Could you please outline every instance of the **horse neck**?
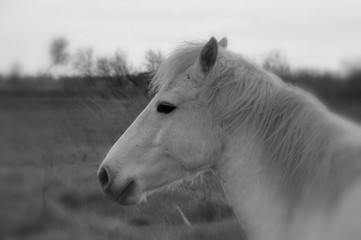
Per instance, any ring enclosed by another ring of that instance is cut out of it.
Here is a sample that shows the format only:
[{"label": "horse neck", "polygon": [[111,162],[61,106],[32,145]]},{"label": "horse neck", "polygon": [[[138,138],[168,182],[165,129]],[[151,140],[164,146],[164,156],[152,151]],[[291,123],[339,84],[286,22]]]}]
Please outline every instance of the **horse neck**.
[{"label": "horse neck", "polygon": [[[289,229],[293,228],[290,223],[289,206],[289,199],[286,199],[284,194],[280,194],[280,188],[276,182],[272,182],[268,177],[269,173],[269,166],[265,166],[265,153],[269,155],[263,144],[259,144],[261,141],[259,131],[263,126],[250,126],[246,124],[229,135],[227,141],[225,150],[220,163],[216,166],[215,173],[220,179],[229,201],[234,210],[237,217],[248,235],[249,239],[266,239],[270,240],[275,239],[288,239],[290,233]],[[313,230],[319,223],[317,214],[313,214],[312,226],[305,221],[293,221],[293,223],[297,222],[300,227],[292,232],[297,232],[299,236],[305,239],[312,239],[306,235],[313,234]],[[280,123],[279,118],[275,118],[270,111],[268,117]],[[310,104],[311,111],[317,111],[318,106],[314,106]],[[278,126],[270,122],[267,126],[277,128]],[[288,113],[284,109],[278,109],[278,112]],[[301,183],[300,187],[304,187],[305,183]],[[279,155],[280,158],[287,157]],[[301,128],[303,123],[299,123]],[[329,130],[325,128],[325,133]],[[295,130],[295,134],[300,133]],[[277,144],[286,144],[281,142]],[[254,122],[258,122],[256,118]],[[294,237],[291,239],[299,239]],[[285,151],[286,155],[289,152]],[[277,162],[272,163],[277,165]],[[286,105],[283,107],[290,107]],[[293,138],[287,139],[292,140]]]},{"label": "horse neck", "polygon": [[[257,158],[261,157],[255,147],[247,136],[241,139],[237,138],[230,138],[229,141],[233,143],[227,145],[226,153],[222,158],[222,165],[216,167],[215,172],[219,179],[222,185],[229,202],[233,209],[238,220],[244,229],[249,239],[282,239],[278,237],[282,234],[282,229],[284,225],[284,214],[285,212],[280,204],[281,202],[272,193],[272,187],[267,185],[263,180],[263,170],[257,163]],[[240,146],[249,150],[241,153],[238,151]]]}]

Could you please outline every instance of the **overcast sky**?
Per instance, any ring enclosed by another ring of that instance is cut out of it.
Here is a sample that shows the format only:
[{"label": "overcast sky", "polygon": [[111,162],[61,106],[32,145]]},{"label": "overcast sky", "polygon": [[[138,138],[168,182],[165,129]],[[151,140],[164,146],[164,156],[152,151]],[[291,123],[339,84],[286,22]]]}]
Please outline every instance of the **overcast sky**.
[{"label": "overcast sky", "polygon": [[144,53],[149,48],[161,50],[167,54],[182,41],[207,40],[212,36],[219,38],[227,36],[229,40],[229,49],[242,53],[251,58],[259,58],[270,50],[278,49],[285,55],[294,67],[310,67],[326,69],[339,69],[342,61],[361,59],[361,1],[357,0],[245,0],[232,1],[228,0],[207,1],[183,0],[177,1],[162,0],[0,0],[0,72],[6,72],[15,62],[19,62],[25,72],[34,73],[49,66],[49,44],[54,37],[62,36],[68,39],[72,54],[80,47],[92,47],[97,55],[109,54],[120,48],[124,50],[135,65],[141,65]]}]

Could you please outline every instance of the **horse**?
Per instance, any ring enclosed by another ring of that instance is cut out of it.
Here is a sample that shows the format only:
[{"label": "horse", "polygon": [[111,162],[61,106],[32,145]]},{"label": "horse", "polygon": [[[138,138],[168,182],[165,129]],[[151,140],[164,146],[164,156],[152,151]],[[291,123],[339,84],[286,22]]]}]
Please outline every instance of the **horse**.
[{"label": "horse", "polygon": [[338,239],[361,239],[361,129],[359,125],[332,112],[313,95],[287,83],[241,55],[227,49],[228,40],[224,38],[218,42],[213,36],[207,43],[186,43],[175,50],[160,66],[151,81],[151,91],[155,94],[147,106],[109,151],[98,170],[98,178],[104,191],[118,203],[124,205],[138,204],[157,189],[206,170],[212,170],[221,183],[230,205],[249,239],[262,240],[305,239],[309,240]]}]

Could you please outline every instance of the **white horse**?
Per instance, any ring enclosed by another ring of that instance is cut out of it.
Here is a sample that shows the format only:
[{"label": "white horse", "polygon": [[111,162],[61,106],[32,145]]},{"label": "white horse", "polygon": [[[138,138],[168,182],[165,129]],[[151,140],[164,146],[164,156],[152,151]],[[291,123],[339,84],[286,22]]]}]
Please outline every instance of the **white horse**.
[{"label": "white horse", "polygon": [[257,66],[244,58],[227,50],[225,37],[218,43],[213,37],[205,45],[189,43],[175,51],[160,67],[152,81],[153,90],[157,92],[149,104],[111,149],[99,169],[98,176],[104,191],[121,204],[136,204],[156,189],[204,170],[212,169],[219,178],[238,219],[250,239],[285,240],[361,239],[361,130],[359,126],[332,113],[317,100],[306,92],[282,82],[279,78]]}]

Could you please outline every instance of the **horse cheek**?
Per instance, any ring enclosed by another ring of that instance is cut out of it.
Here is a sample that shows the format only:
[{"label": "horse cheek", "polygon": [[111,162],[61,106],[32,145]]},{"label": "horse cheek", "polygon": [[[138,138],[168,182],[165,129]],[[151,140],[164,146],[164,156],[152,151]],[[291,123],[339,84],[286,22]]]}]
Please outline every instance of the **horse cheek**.
[{"label": "horse cheek", "polygon": [[182,137],[182,142],[178,143],[177,147],[175,150],[175,154],[181,163],[188,171],[193,172],[197,172],[205,168],[206,162],[206,157],[208,150],[208,144],[206,140],[197,133],[197,131],[193,131],[187,135]]}]

